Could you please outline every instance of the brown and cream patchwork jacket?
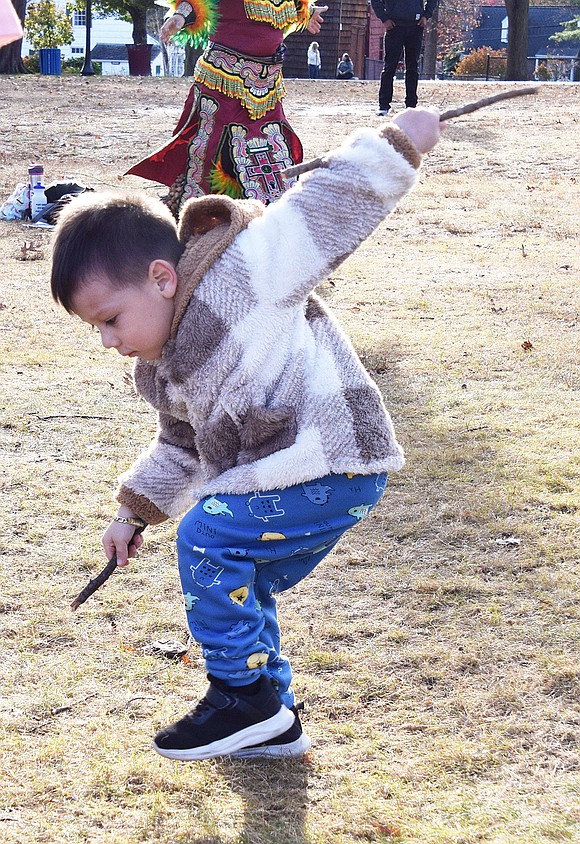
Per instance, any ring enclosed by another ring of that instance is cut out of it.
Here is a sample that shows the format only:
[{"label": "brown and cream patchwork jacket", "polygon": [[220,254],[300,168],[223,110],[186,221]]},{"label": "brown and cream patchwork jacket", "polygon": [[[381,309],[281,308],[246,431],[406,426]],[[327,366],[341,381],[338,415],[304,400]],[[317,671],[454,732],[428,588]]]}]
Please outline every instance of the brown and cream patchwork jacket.
[{"label": "brown and cream patchwork jacket", "polygon": [[135,387],[158,410],[158,432],[149,447],[121,478],[117,499],[151,524],[180,516],[203,496],[230,493],[242,494],[286,487],[336,473],[367,474],[400,469],[404,457],[381,396],[338,323],[313,289],[366,239],[416,182],[420,155],[405,134],[391,124],[384,131],[362,130],[327,157],[327,165],[306,175],[276,203],[265,208],[251,201],[210,196],[188,202],[180,222],[180,236],[186,246],[178,267],[179,285],[172,333],[158,362],[136,361]]}]

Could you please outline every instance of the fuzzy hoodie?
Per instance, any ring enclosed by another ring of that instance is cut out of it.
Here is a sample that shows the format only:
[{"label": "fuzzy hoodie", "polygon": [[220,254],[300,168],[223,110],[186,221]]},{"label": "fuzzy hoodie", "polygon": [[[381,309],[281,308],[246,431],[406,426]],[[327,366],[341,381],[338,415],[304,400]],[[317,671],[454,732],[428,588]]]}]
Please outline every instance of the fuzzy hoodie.
[{"label": "fuzzy hoodie", "polygon": [[305,176],[277,202],[265,208],[252,201],[210,196],[188,202],[180,223],[180,237],[187,246],[177,268],[179,280],[172,332],[159,361],[138,361],[134,372],[137,390],[157,409],[159,424],[154,442],[121,478],[117,499],[151,524],[179,517],[202,497],[229,493],[242,494],[287,487],[335,473],[368,474],[396,470],[403,466],[403,454],[381,396],[338,323],[313,289],[367,238],[416,182],[421,157],[407,136],[393,124],[380,131],[362,129],[326,158],[326,165]]}]

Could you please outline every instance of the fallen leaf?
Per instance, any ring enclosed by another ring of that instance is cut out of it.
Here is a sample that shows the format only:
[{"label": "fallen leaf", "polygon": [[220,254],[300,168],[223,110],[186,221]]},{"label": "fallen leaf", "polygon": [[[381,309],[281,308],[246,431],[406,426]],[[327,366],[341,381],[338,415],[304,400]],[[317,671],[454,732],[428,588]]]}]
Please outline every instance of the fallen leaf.
[{"label": "fallen leaf", "polygon": [[382,823],[371,820],[370,822],[373,827],[380,833],[387,835],[391,837],[400,837],[402,833],[400,827],[393,824],[387,823]]},{"label": "fallen leaf", "polygon": [[521,345],[522,349],[525,351],[529,351],[534,348],[532,343],[528,340],[525,340]]}]

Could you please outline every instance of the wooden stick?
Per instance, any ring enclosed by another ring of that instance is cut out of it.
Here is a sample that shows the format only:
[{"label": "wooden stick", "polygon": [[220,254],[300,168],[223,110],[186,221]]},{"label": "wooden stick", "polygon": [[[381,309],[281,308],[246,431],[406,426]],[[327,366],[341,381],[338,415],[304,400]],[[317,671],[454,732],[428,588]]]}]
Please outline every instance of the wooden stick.
[{"label": "wooden stick", "polygon": [[440,118],[441,122],[469,113],[488,106],[502,100],[536,93],[540,90],[540,85],[535,85],[506,91],[468,103],[455,109],[451,109],[441,113]]},{"label": "wooden stick", "polygon": [[93,594],[97,591],[99,587],[105,583],[113,573],[117,567],[117,558],[115,553],[107,564],[99,573],[95,578],[91,579],[88,583],[71,604],[71,609],[74,611],[82,604]]},{"label": "wooden stick", "polygon": [[[488,97],[482,98],[457,108],[448,110],[440,114],[440,123],[462,115],[470,113],[493,104],[499,101],[525,95],[534,94],[539,91],[540,86],[536,85],[505,91]],[[319,168],[323,168],[328,166],[328,159],[323,156],[286,168],[282,173],[283,178],[287,180]]]},{"label": "wooden stick", "polygon": [[[117,557],[115,552],[106,565],[84,588],[78,595],[71,604],[71,608],[74,612],[81,605],[103,585],[115,571],[117,567]],[[132,536],[142,532],[145,528],[137,528]]]}]

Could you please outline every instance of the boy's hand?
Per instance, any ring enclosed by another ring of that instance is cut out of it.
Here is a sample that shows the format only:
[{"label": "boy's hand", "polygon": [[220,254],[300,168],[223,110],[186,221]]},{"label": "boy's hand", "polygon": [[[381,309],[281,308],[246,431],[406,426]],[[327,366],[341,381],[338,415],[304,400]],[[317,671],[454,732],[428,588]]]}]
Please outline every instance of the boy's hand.
[{"label": "boy's hand", "polygon": [[[112,521],[103,536],[102,540],[104,549],[108,559],[112,558],[113,554],[117,554],[117,565],[121,567],[126,566],[130,558],[136,557],[138,550],[142,545],[144,540],[141,533],[136,533],[135,527],[131,525]],[[128,513],[124,512],[118,515],[128,516]]]},{"label": "boy's hand", "polygon": [[440,114],[437,108],[429,108],[417,107],[406,109],[395,116],[392,122],[405,132],[420,152],[425,153],[432,149],[438,141],[442,131],[446,128],[446,124],[440,122]]}]

